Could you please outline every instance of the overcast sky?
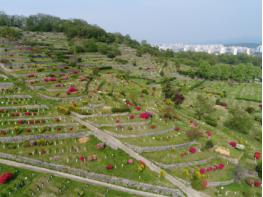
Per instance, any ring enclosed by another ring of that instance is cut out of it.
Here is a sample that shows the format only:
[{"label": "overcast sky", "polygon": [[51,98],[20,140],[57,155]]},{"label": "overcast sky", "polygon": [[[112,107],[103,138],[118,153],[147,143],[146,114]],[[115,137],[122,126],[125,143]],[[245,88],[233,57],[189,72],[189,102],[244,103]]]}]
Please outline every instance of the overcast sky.
[{"label": "overcast sky", "polygon": [[39,13],[49,14],[65,18],[80,18],[86,20],[90,23],[99,25],[109,32],[120,32],[124,34],[129,34],[134,38],[140,40],[146,40],[152,43],[174,43],[178,42],[191,43],[208,43],[231,42],[254,42],[261,41],[261,0],[0,0],[0,9],[8,14],[29,15]]}]

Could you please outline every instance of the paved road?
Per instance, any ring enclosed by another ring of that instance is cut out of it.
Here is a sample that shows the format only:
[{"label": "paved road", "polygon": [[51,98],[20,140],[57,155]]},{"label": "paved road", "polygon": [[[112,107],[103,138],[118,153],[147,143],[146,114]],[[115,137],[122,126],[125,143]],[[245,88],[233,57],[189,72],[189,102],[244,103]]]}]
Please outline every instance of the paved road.
[{"label": "paved road", "polygon": [[3,159],[0,159],[0,163],[2,164],[11,166],[25,169],[33,171],[42,173],[49,174],[60,177],[70,179],[76,181],[93,185],[98,186],[106,187],[110,189],[123,192],[141,196],[150,197],[166,197],[166,196],[137,190],[124,187],[99,181],[87,178],[81,177],[66,173],[60,172],[53,170],[48,169],[40,167],[38,167],[22,163],[11,161]]},{"label": "paved road", "polygon": [[[97,138],[104,142],[109,146],[114,149],[118,149],[119,148],[124,151],[132,157],[136,159],[136,160],[140,160],[144,162],[151,170],[159,174],[162,169],[153,163],[149,160],[143,157],[130,148],[125,145],[120,141],[109,134],[104,132],[93,125],[90,122],[81,120],[77,115],[76,117],[76,113],[73,113],[72,117],[78,122],[83,125],[84,125],[92,131]],[[208,196],[205,194],[197,191],[193,189],[188,185],[184,184],[183,181],[178,179],[179,178],[174,177],[169,174],[166,174],[165,178],[169,181],[176,186],[189,197],[201,197]]]}]

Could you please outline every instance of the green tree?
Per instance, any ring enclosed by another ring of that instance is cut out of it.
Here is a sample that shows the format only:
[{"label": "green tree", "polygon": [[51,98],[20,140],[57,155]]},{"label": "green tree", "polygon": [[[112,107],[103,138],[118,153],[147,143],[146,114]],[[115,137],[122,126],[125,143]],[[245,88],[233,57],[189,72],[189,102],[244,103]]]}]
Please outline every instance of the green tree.
[{"label": "green tree", "polygon": [[245,134],[248,134],[251,129],[253,126],[253,119],[247,112],[243,110],[239,107],[235,107],[229,110],[230,114],[228,119],[226,120],[225,125],[226,126],[229,128]]}]

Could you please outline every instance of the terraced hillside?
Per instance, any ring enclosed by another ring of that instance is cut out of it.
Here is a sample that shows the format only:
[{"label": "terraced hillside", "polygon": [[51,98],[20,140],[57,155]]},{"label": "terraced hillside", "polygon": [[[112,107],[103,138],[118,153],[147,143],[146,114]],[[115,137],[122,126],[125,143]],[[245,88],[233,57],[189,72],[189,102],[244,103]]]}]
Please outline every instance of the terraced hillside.
[{"label": "terraced hillside", "polygon": [[[72,42],[81,43],[82,39],[70,41],[61,33],[23,32],[23,39],[16,41],[1,39],[0,59],[2,63],[0,69],[0,161],[1,165],[0,172],[10,172],[13,176],[0,189],[0,193],[6,196],[17,196],[21,193],[25,196],[69,196],[73,194],[77,196],[217,196],[261,196],[261,180],[258,168],[261,161],[261,83],[257,82],[217,81],[198,78],[190,78],[181,74],[176,69],[173,61],[168,59],[165,65],[156,57],[147,53],[142,55],[136,54],[136,50],[125,44],[119,44],[120,55],[112,57],[96,52],[80,52],[72,51]],[[33,171],[27,170],[30,165]]]}]

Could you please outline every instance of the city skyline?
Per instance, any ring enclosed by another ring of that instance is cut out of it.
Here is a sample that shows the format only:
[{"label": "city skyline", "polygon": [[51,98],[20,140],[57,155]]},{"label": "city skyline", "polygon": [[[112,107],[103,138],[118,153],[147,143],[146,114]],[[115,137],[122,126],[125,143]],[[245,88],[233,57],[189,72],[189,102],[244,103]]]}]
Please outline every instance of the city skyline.
[{"label": "city skyline", "polygon": [[123,2],[119,0],[104,1],[100,0],[96,1],[86,1],[80,0],[76,3],[68,0],[63,1],[59,0],[55,1],[48,0],[44,1],[42,0],[38,1],[28,0],[23,1],[15,0],[11,2],[0,0],[1,6],[1,10],[9,14],[24,15],[28,16],[34,14],[41,13],[53,15],[65,18],[78,18],[83,19],[92,24],[96,24],[109,32],[119,32],[123,34],[128,34],[133,38],[139,40],[146,40],[150,43],[154,44],[183,42],[184,43],[198,43],[202,44],[211,43],[228,43],[251,42],[261,42],[261,0],[255,0],[247,1],[245,0],[236,0],[230,1],[224,0],[220,1],[202,0],[197,1],[191,0],[182,1],[162,0],[164,1],[137,0],[130,2]]}]

